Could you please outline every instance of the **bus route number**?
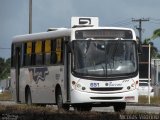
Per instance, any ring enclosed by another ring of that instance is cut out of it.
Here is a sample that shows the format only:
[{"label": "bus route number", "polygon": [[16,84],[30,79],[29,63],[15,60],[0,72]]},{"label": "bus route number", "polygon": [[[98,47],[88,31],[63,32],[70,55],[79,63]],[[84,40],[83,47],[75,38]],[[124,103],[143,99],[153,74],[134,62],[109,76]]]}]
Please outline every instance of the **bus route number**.
[{"label": "bus route number", "polygon": [[90,87],[92,88],[99,87],[99,83],[90,83]]}]

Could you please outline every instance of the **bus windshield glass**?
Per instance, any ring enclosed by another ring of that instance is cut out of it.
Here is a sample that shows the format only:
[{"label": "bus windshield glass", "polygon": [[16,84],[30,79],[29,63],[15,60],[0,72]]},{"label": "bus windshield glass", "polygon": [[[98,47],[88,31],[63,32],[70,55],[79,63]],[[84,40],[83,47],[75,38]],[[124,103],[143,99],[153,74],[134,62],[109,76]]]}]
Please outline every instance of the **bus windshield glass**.
[{"label": "bus windshield glass", "polygon": [[131,75],[137,71],[137,59],[136,42],[132,40],[85,40],[74,40],[73,43],[73,64],[72,68],[73,72],[74,73],[80,76],[87,77],[105,77],[120,76],[124,76]]}]

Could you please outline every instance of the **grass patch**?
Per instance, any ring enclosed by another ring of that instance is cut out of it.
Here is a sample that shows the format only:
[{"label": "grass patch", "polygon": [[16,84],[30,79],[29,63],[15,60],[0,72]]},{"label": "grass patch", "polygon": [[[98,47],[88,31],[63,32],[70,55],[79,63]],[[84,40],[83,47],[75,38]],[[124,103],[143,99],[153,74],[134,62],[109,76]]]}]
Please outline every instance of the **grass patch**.
[{"label": "grass patch", "polygon": [[15,119],[22,120],[106,120],[104,119],[111,120],[117,120],[119,116],[118,115],[117,113],[112,113],[88,112],[83,112],[67,111],[69,112],[64,111],[60,111],[56,110],[51,107],[46,107],[34,106],[20,105],[16,105],[8,106],[0,105],[0,120],[2,117],[2,119],[6,118],[11,117]]},{"label": "grass patch", "polygon": [[7,112],[14,114],[22,114],[26,113],[24,114],[33,113],[33,114],[36,113],[38,114],[47,112],[48,113],[52,113],[56,111],[56,110],[53,109],[48,107],[34,106],[35,105],[30,106],[23,104],[21,105],[0,105],[0,112],[5,112],[9,113]]},{"label": "grass patch", "polygon": [[16,105],[8,106],[0,105],[0,119],[6,119],[7,117],[7,120],[11,119],[26,120],[113,120],[132,119],[134,118],[138,120],[139,119],[148,118],[152,120],[152,118],[160,119],[160,114],[154,114],[135,112],[122,112],[124,113],[99,112],[91,111],[93,112],[86,112],[68,111],[69,112],[64,111],[60,111],[53,109],[55,108],[49,107],[32,106],[22,105]]},{"label": "grass patch", "polygon": [[[153,104],[157,105],[158,103],[160,106],[160,96],[153,96],[155,97],[150,97],[150,103]],[[144,104],[148,104],[148,96],[139,96],[138,101],[138,103]]]},{"label": "grass patch", "polygon": [[6,91],[1,94],[0,95],[0,101],[5,101],[12,100],[12,94],[8,91]]}]

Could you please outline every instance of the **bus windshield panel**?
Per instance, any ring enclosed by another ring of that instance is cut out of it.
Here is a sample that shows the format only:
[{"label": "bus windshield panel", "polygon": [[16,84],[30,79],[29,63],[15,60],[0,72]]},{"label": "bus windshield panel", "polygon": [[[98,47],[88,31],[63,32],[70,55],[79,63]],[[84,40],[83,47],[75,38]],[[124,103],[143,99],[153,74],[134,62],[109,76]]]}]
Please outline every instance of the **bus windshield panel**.
[{"label": "bus windshield panel", "polygon": [[72,66],[73,73],[77,74],[78,75],[82,75],[83,77],[87,76],[94,77],[104,77],[119,76],[132,75],[132,74],[137,72],[138,65],[137,64],[137,59],[136,42],[131,40],[106,40],[108,41],[100,40],[74,40],[73,43],[73,68]]}]

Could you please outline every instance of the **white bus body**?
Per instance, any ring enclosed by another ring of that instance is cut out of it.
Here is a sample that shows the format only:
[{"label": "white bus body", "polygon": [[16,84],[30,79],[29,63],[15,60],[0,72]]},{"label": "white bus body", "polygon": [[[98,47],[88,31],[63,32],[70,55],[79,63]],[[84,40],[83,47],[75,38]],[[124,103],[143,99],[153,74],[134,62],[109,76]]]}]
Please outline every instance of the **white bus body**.
[{"label": "white bus body", "polygon": [[136,36],[134,31],[128,28],[108,27],[82,27],[78,28],[65,29],[35,34],[18,36],[13,38],[12,47],[11,79],[13,91],[13,96],[15,101],[20,103],[35,104],[57,104],[59,108],[69,109],[70,105],[79,110],[91,110],[92,106],[114,106],[115,111],[125,110],[126,102],[138,102],[138,85],[139,81],[138,66],[138,58]]}]

